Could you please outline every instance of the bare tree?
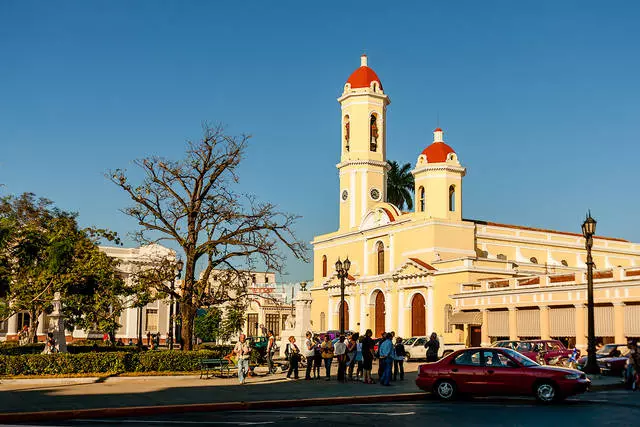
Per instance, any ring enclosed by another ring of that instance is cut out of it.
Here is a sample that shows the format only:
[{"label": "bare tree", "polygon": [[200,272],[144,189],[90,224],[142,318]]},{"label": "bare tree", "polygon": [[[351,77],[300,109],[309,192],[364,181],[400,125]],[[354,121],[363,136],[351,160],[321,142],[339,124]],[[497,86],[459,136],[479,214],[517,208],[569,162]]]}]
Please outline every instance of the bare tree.
[{"label": "bare tree", "polygon": [[[136,219],[143,228],[135,235],[140,243],[155,243],[165,240],[174,241],[184,252],[184,278],[177,289],[168,288],[165,281],[160,291],[172,295],[181,305],[181,326],[184,349],[192,349],[193,320],[199,307],[215,305],[246,296],[247,284],[239,270],[261,262],[268,270],[283,271],[286,249],[299,259],[306,259],[307,246],[296,238],[293,229],[297,216],[281,212],[271,203],[258,201],[255,197],[236,193],[231,187],[238,182],[237,170],[247,146],[248,136],[228,136],[221,125],[213,127],[204,124],[202,140],[195,142],[188,141],[185,159],[173,161],[154,156],[134,161],[144,173],[144,180],[138,185],[132,184],[124,171],[120,169],[108,172],[107,177],[130,195],[134,205],[123,210],[126,214]],[[227,279],[213,291],[209,285],[213,270],[227,270]],[[197,276],[196,267],[202,268],[201,274]],[[238,280],[228,280],[233,275]]]}]

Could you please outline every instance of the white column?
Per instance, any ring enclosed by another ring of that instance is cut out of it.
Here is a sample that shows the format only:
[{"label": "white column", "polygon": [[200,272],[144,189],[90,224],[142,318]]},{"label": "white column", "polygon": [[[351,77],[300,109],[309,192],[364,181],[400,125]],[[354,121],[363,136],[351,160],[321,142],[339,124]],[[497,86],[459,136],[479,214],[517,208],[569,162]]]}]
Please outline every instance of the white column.
[{"label": "white column", "polygon": [[[427,335],[429,335],[433,332],[435,332],[434,313],[435,309],[434,304],[433,289],[431,285],[428,285],[427,290]],[[440,334],[444,332],[440,331]]]},{"label": "white column", "polygon": [[15,314],[8,318],[8,324],[7,335],[11,334],[12,335],[16,334],[18,333],[17,329],[18,321],[18,316],[19,315]]},{"label": "white column", "polygon": [[363,271],[361,272],[361,276],[367,276],[369,271],[369,259],[367,239],[364,239],[363,246]]},{"label": "white column", "polygon": [[361,176],[361,208],[360,217],[359,221],[363,221],[362,220],[367,211],[367,199],[369,191],[368,192],[367,178],[367,174],[364,170],[360,170]]},{"label": "white column", "polygon": [[398,315],[397,320],[398,327],[397,336],[402,336],[400,337],[409,336],[405,332],[405,319],[406,309],[404,301],[405,299],[405,294],[404,290],[399,290],[398,292],[397,315]]},{"label": "white column", "polygon": [[332,306],[332,297],[329,297],[328,301],[327,320],[327,330],[333,330],[334,328],[334,317],[335,313]]},{"label": "white column", "polygon": [[395,269],[394,254],[394,238],[393,234],[389,234],[389,271],[391,272]]},{"label": "white column", "polygon": [[356,170],[352,170],[350,178],[350,185],[349,194],[348,198],[350,207],[350,212],[349,216],[350,220],[350,228],[356,227],[359,224],[356,224],[356,198],[355,200],[356,194]]},{"label": "white column", "polygon": [[38,327],[36,333],[37,335],[41,335],[46,334],[46,333],[48,329],[48,325],[44,325],[44,313],[38,317],[39,324],[38,322]]},{"label": "white column", "polygon": [[126,324],[125,331],[127,338],[136,338],[137,336],[138,311],[138,309],[131,307],[133,308],[127,308]]},{"label": "white column", "polygon": [[[385,330],[387,331],[391,331],[392,326],[393,322],[392,323],[393,307],[391,295],[392,295],[391,292],[386,292],[384,293],[385,297]],[[386,287],[386,282],[385,285]]]},{"label": "white column", "polygon": [[359,322],[360,322],[359,332],[362,334],[365,332],[368,326],[366,322],[367,317],[366,316],[366,315],[368,311],[368,307],[366,303],[366,295],[362,294],[360,296],[360,318]]}]

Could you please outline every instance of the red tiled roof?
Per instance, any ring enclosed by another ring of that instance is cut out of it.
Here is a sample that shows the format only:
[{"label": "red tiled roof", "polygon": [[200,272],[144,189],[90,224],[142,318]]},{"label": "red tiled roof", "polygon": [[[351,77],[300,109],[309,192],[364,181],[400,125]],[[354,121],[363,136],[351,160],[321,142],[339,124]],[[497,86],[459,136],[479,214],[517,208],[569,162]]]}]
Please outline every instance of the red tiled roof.
[{"label": "red tiled roof", "polygon": [[[468,221],[471,221],[477,224],[517,229],[531,231],[551,233],[573,236],[579,237],[583,237],[583,234],[555,230],[522,226],[507,224],[478,220],[469,219]],[[594,238],[605,240],[617,241],[622,242],[627,242],[629,241],[624,239],[618,238],[607,237],[601,236],[594,236]]]},{"label": "red tiled roof", "polygon": [[564,275],[550,276],[549,279],[550,283],[557,283],[561,282],[574,281],[575,279],[575,274],[566,274]]},{"label": "red tiled roof", "polygon": [[417,258],[409,258],[410,260],[427,269],[432,271],[436,271],[437,269],[425,262]]},{"label": "red tiled roof", "polygon": [[424,149],[422,152],[426,157],[428,163],[441,163],[446,161],[449,154],[455,152],[451,147],[443,142],[434,142]]},{"label": "red tiled roof", "polygon": [[382,85],[380,80],[377,75],[372,69],[367,66],[361,66],[352,73],[348,79],[346,83],[350,83],[352,88],[365,88],[370,86],[371,82],[377,81],[382,90]]},{"label": "red tiled roof", "polygon": [[351,281],[355,281],[356,279],[352,276],[349,274],[348,273],[347,279]]}]

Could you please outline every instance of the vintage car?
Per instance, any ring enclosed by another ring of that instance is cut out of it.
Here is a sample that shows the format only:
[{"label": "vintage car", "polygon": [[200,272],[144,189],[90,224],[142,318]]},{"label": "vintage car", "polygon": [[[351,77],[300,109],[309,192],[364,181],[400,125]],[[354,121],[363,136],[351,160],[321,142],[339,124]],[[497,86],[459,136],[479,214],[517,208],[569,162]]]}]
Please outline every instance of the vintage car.
[{"label": "vintage car", "polygon": [[[626,344],[607,344],[596,351],[596,359],[609,358],[615,358],[627,353],[628,351]],[[587,356],[583,356],[577,360],[577,368],[582,370],[587,360]]]}]

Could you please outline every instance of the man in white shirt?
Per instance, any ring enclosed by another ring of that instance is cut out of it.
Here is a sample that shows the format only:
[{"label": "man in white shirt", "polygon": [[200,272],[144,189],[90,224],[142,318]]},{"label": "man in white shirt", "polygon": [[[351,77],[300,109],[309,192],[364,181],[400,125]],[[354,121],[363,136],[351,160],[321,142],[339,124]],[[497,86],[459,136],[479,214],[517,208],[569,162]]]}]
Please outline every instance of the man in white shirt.
[{"label": "man in white shirt", "polygon": [[234,355],[237,357],[238,377],[241,384],[245,383],[246,378],[249,368],[249,359],[251,351],[249,344],[246,340],[246,336],[243,334],[239,334],[239,340],[236,344],[233,351]]},{"label": "man in white shirt", "polygon": [[345,337],[341,335],[336,343],[334,347],[334,354],[338,361],[338,374],[337,380],[344,382],[346,379],[346,360],[347,362],[346,353],[347,347],[345,343]]},{"label": "man in white shirt", "polygon": [[315,345],[312,339],[312,334],[309,330],[306,333],[306,338],[304,343],[303,354],[305,356],[307,365],[306,367],[305,380],[311,380],[311,371],[313,367],[315,350],[314,349]]}]

